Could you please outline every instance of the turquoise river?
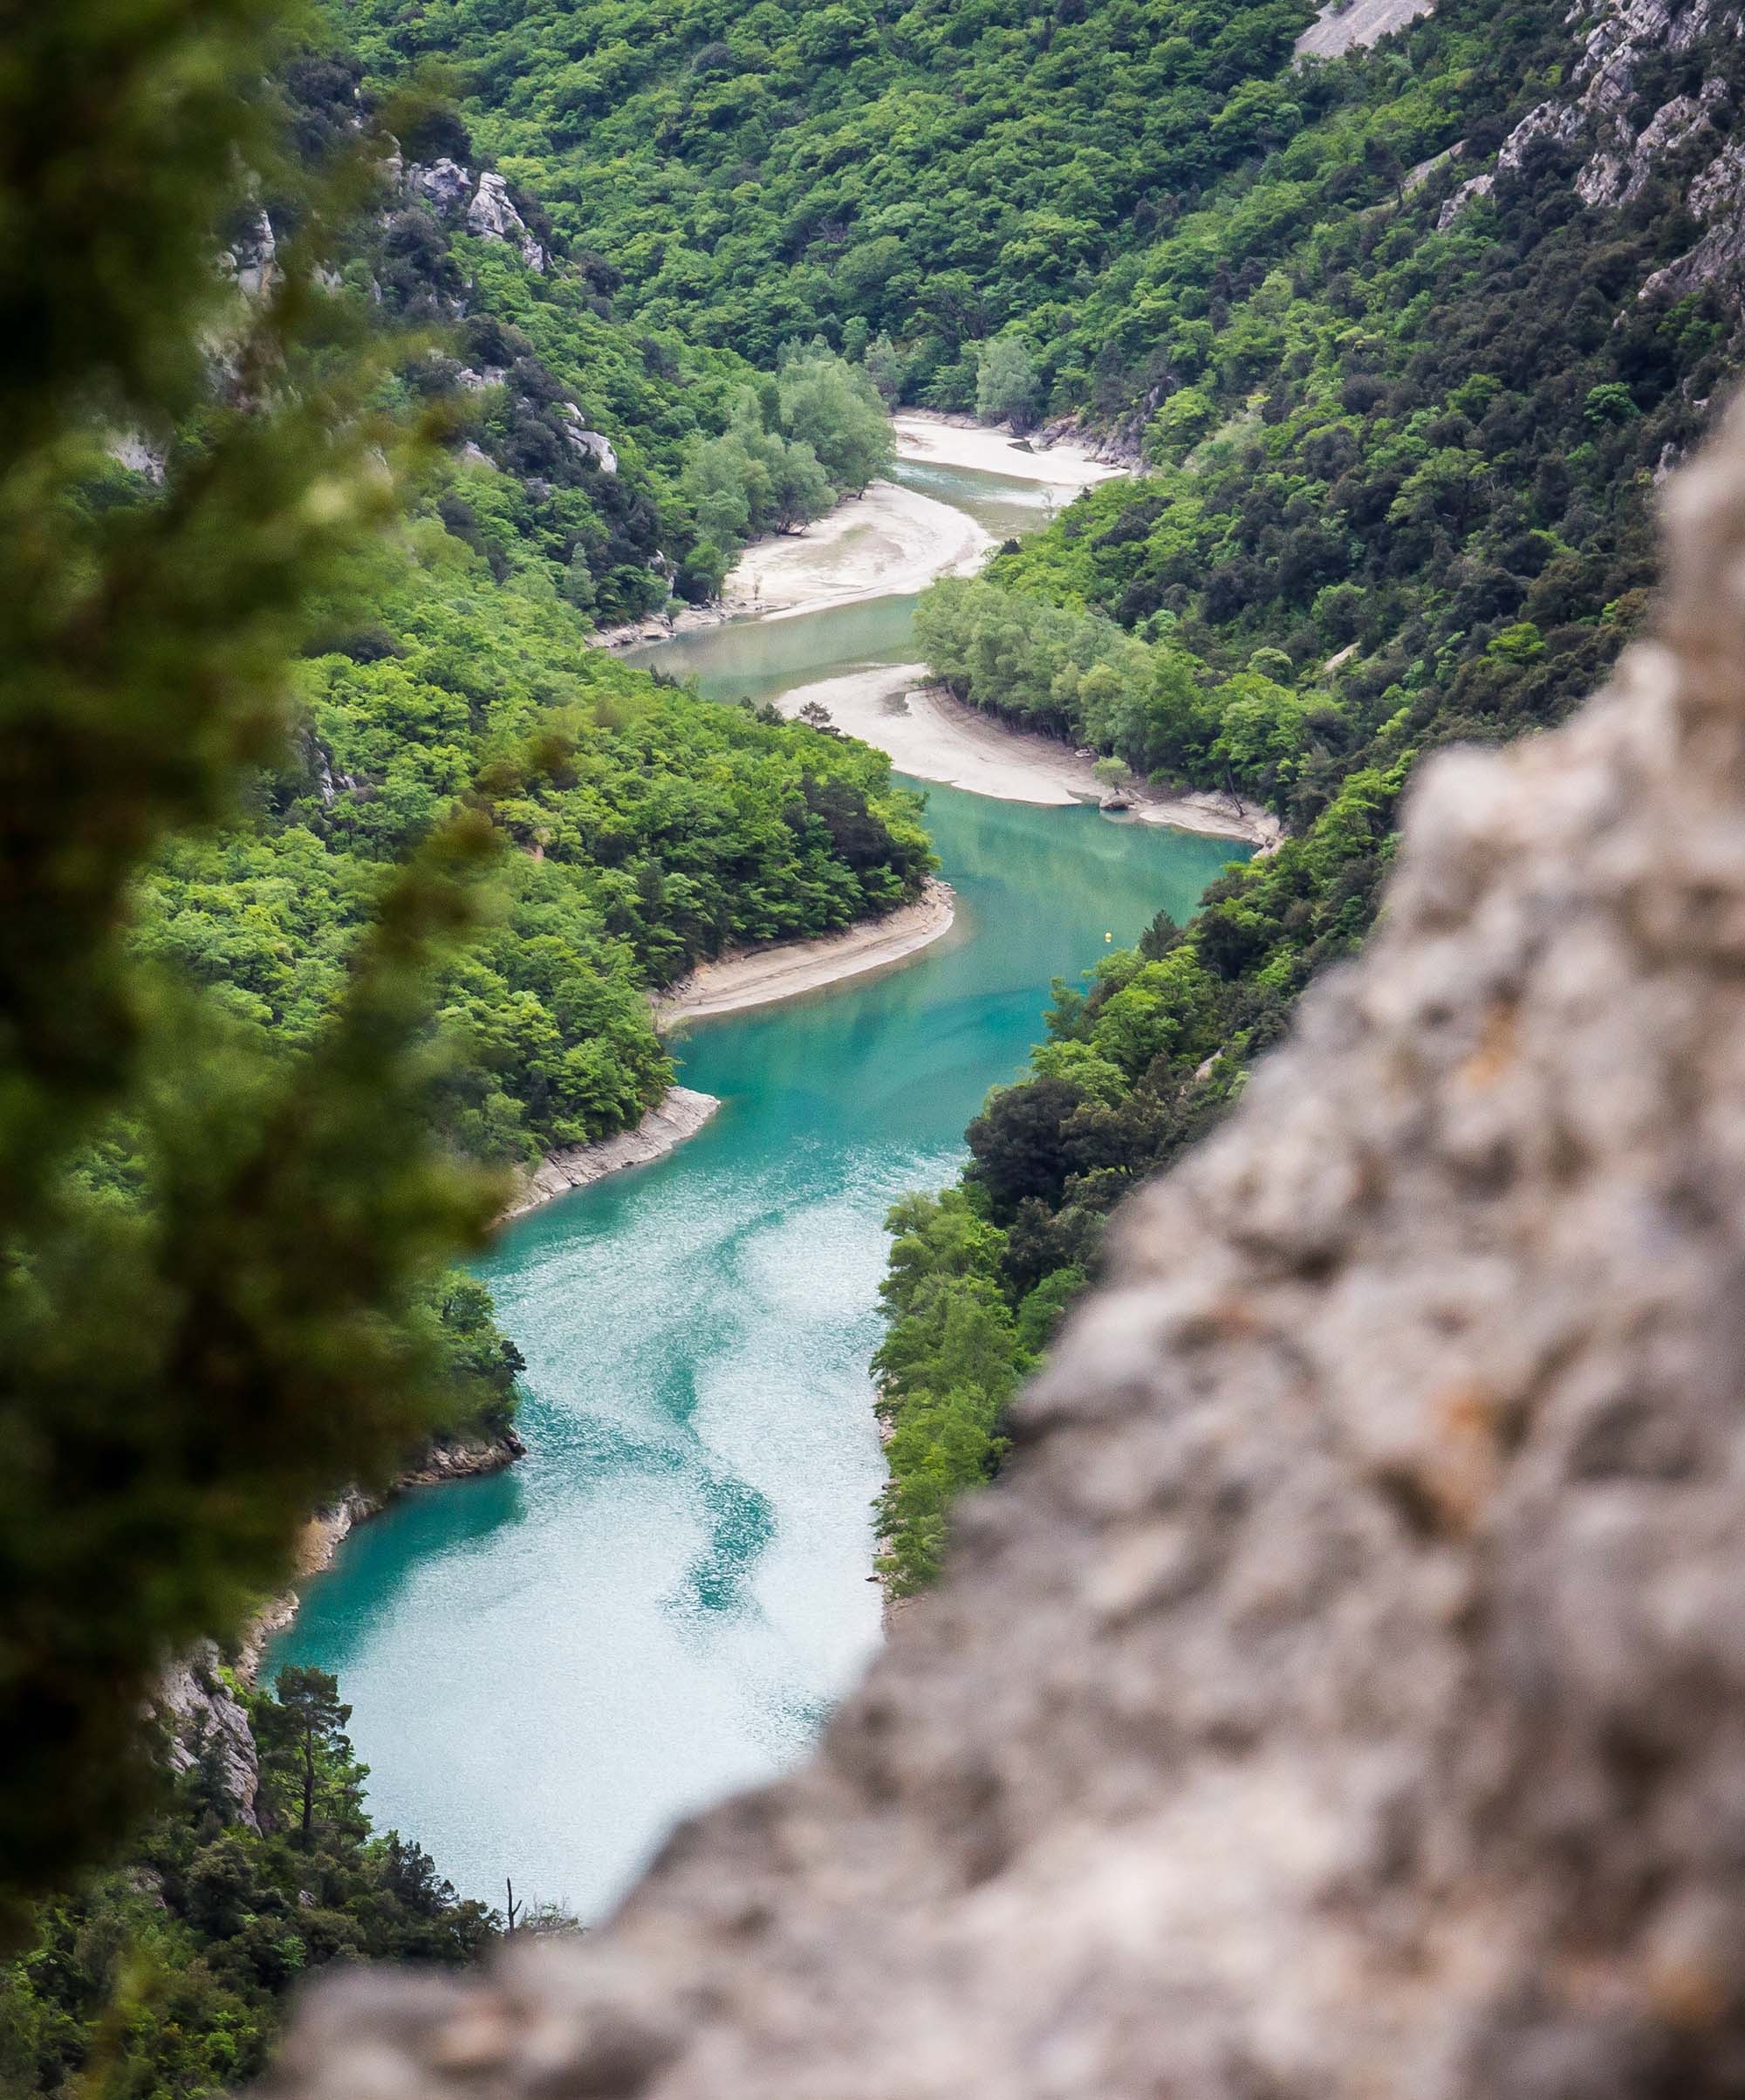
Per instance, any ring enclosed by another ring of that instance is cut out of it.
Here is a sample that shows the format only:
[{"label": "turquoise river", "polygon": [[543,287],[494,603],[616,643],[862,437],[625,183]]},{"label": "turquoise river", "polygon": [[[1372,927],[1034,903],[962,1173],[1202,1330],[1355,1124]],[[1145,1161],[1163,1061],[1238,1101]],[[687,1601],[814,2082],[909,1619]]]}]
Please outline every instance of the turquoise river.
[{"label": "turquoise river", "polygon": [[[528,1364],[520,1423],[529,1456],[506,1474],[407,1495],[349,1539],[266,1664],[314,1663],[339,1675],[377,1824],[417,1837],[462,1891],[500,1903],[506,1874],[520,1895],[599,1916],[682,1814],[780,1770],[801,1754],[880,1639],[871,1517],[883,1473],[869,1386],[886,1209],[906,1190],[939,1187],[962,1157],[962,1132],[990,1085],[1015,1077],[1039,1030],[1051,978],[1078,975],[1113,941],[1130,943],[1160,906],[1180,917],[1236,849],[1229,842],[931,789],[927,818],[959,913],[947,937],[893,972],[698,1028],[679,1043],[684,1083],[722,1098],[715,1121],[671,1158],[558,1200],[512,1226],[481,1269]],[[712,694],[759,694],[913,653],[907,600],[692,636],[660,653]],[[906,475],[1008,532],[1039,518],[1038,493],[979,475]]]}]

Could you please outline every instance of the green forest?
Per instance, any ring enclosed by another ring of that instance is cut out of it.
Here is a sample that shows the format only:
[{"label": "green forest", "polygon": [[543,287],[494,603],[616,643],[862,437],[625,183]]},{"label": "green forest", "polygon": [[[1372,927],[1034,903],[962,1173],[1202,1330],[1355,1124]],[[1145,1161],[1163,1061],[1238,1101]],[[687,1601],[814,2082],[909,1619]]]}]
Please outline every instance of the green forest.
[{"label": "green forest", "polygon": [[[262,1757],[262,1830],[238,1827],[206,1748],[172,1780],[142,1701],[157,1658],[234,1629],[283,1573],[301,1518],[350,1480],[386,1478],[430,1438],[506,1429],[521,1361],[457,1259],[482,1243],[510,1168],[636,1123],[674,1077],[648,997],[732,947],[835,930],[914,899],[934,865],[922,806],[868,746],[651,678],[597,646],[602,632],[710,601],[748,539],[803,529],[890,465],[892,404],[1098,431],[1140,466],[921,600],[915,632],[934,676],[962,702],[1106,756],[1112,776],[1245,797],[1284,819],[1285,841],[1054,994],[1027,1076],[988,1098],[957,1184],[897,1204],[876,1372],[889,1439],[881,1569],[900,1596],[934,1579],[957,1497],[999,1471],[1009,1401],[1091,1279],[1114,1206],[1217,1122],[1317,972],[1354,952],[1374,920],[1413,768],[1436,749],[1546,728],[1592,691],[1650,613],[1656,486],[1697,440],[1739,359],[1739,286],[1723,273],[1672,270],[1701,237],[1688,186],[1745,98],[1745,49],[1718,30],[1656,44],[1631,77],[1631,123],[1701,91],[1706,113],[1614,197],[1584,200],[1595,118],[1570,98],[1577,42],[1554,0],[1448,0],[1370,53],[1295,67],[1306,0],[920,0],[908,8],[678,0],[331,0],[287,42],[264,0],[159,10],[72,0],[32,25],[0,91],[0,273],[15,319],[0,472],[6,767],[0,777],[0,1413],[17,1460],[0,1496],[0,1568],[23,1611],[0,1650],[9,1878],[0,1894],[0,2083],[22,2094],[209,2100],[261,2070],[290,1984],[327,1960],[469,1960],[498,1930],[414,1844],[370,1832],[338,1687],[315,1672],[242,1698]],[[1577,113],[1497,159],[1524,117],[1560,95]],[[99,61],[113,88],[99,125],[68,85]]]},{"label": "green forest", "polygon": [[[1125,1193],[1213,1125],[1315,972],[1355,950],[1373,920],[1403,792],[1420,758],[1454,742],[1495,742],[1555,722],[1597,687],[1649,610],[1657,472],[1692,445],[1738,356],[1738,294],[1726,283],[1639,296],[1697,236],[1673,161],[1652,171],[1625,209],[1585,208],[1572,185],[1591,133],[1544,140],[1441,229],[1445,202],[1568,67],[1570,34],[1557,9],[1445,4],[1377,55],[1315,69],[1290,140],[1190,202],[1165,236],[1100,282],[1082,315],[1137,386],[1147,355],[1163,380],[1142,434],[1148,473],[1085,495],[1048,531],[996,558],[984,580],[936,585],[916,619],[930,662],[960,696],[1015,721],[1097,745],[1141,774],[1262,799],[1290,824],[1283,848],[1215,883],[1185,929],[1161,917],[1137,950],[1101,959],[1082,986],[1060,985],[1027,1081],[996,1093],[968,1133],[971,1159],[958,1190],[899,1207],[886,1301],[892,1327],[879,1359],[894,1461],[882,1514],[891,1579],[906,1590],[936,1573],[951,1496],[998,1469],[1002,1408],[1095,1266],[1104,1221]],[[1718,34],[1641,71],[1637,116],[1707,79],[1745,92],[1737,43]]]},{"label": "green forest", "polygon": [[[309,1510],[352,1481],[380,1482],[435,1437],[498,1435],[513,1418],[518,1356],[454,1255],[480,1243],[512,1166],[635,1123],[672,1078],[648,996],[726,947],[839,928],[912,897],[933,862],[917,804],[866,747],[679,692],[592,646],[599,624],[704,595],[763,509],[722,514],[734,476],[718,470],[697,505],[717,537],[701,582],[685,574],[693,486],[722,442],[789,462],[804,477],[806,516],[869,479],[889,452],[883,402],[820,344],[762,381],[742,361],[625,333],[574,272],[551,273],[409,196],[394,156],[421,136],[458,144],[455,113],[421,96],[377,107],[332,42],[274,48],[265,4],[137,10],[82,0],[36,23],[7,77],[5,293],[20,321],[0,482],[8,763],[0,776],[0,1410],[7,1437],[0,1686],[7,1718],[0,2074],[9,2092],[209,2096],[260,2069],[285,1988],[309,1967],[362,1956],[466,1960],[496,1929],[410,1846],[371,1836],[332,1685],[321,1694],[320,1812],[289,1830],[276,1796],[287,1695],[250,1699],[271,1828],[238,1832],[196,1773],[164,1795],[144,1698],[161,1658],[208,1634],[228,1638],[284,1574]],[[95,65],[110,85],[99,111],[66,97]],[[118,231],[98,199],[138,198]],[[582,407],[613,440],[580,443]]]}]

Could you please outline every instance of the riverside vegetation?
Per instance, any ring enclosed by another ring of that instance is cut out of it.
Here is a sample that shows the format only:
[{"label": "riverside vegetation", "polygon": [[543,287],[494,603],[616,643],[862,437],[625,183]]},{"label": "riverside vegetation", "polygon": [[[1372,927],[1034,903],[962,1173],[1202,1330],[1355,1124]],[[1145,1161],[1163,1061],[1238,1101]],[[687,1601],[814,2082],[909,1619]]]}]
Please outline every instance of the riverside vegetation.
[{"label": "riverside vegetation", "polygon": [[[988,1103],[960,1187],[898,1207],[879,1371],[892,1428],[886,1570],[900,1590],[930,1579],[954,1496],[997,1467],[1003,1406],[1091,1270],[1112,1205],[1218,1116],[1312,974],[1362,941],[1415,760],[1455,738],[1499,740],[1558,719],[1642,621],[1653,487],[1736,362],[1739,300],[1721,153],[1745,81],[1741,46],[1706,7],[1571,24],[1550,0],[1450,0],[1372,54],[1293,70],[1306,4],[1115,0],[869,8],[336,3],[311,44],[265,59],[263,6],[166,7],[155,29],[104,0],[73,0],[31,22],[4,84],[4,285],[17,323],[0,487],[9,749],[0,838],[0,1117],[9,1584],[26,1632],[2,1648],[12,1964],[0,1997],[16,2076],[64,2088],[102,2042],[111,2090],[195,2095],[250,2068],[284,1981],[305,1962],[412,1939],[446,1959],[483,1933],[336,1809],[343,1857],[318,1889],[277,1838],[207,1905],[189,1877],[214,1836],[195,1779],[118,1874],[25,1908],[118,1843],[140,1797],[144,1658],[229,1625],[279,1571],[302,1512],[436,1429],[502,1421],[514,1370],[482,1296],[443,1267],[483,1229],[497,1191],[468,1171],[633,1123],[669,1077],[645,995],[728,941],[824,930],[912,895],[929,865],[917,808],[865,749],[666,689],[585,646],[592,630],[709,597],[743,537],[798,524],[880,466],[873,395],[1016,419],[1083,414],[1146,457],[1145,479],[1098,488],[982,579],[940,587],[919,617],[934,666],[965,699],[1166,777],[1261,797],[1291,821],[1286,845],[1057,996],[1030,1077]],[[303,1890],[355,1923],[255,1967]],[[128,1961],[143,1932],[180,2007],[175,2057]],[[454,62],[460,106],[390,99],[423,58]],[[161,488],[92,443],[93,401],[108,429],[141,433]],[[241,324],[209,280],[224,241],[257,302]],[[98,127],[72,90],[97,52],[110,86]],[[1592,92],[1602,33],[1632,62]],[[92,251],[120,196],[121,254]]]},{"label": "riverside vegetation", "polygon": [[[1215,882],[1185,929],[1162,916],[1138,949],[1100,960],[1082,988],[1061,984],[1026,1081],[995,1093],[968,1133],[971,1159],[957,1188],[898,1207],[879,1370],[892,1432],[885,1570],[900,1593],[933,1579],[956,1495],[998,1470],[1002,1410],[1092,1272],[1108,1214],[1139,1178],[1165,1166],[1219,1118],[1315,973],[1356,950],[1373,920],[1401,797],[1421,756],[1455,741],[1497,742],[1554,723],[1599,682],[1647,609],[1656,478],[1694,441],[1740,355],[1739,278],[1698,248],[1689,178],[1718,154],[1745,84],[1745,49],[1700,9],[1639,31],[1616,113],[1578,90],[1543,101],[1581,50],[1561,7],[1443,3],[1373,58],[1319,68],[1301,85],[1290,135],[1232,179],[1172,204],[1173,228],[1091,290],[1074,326],[1111,354],[1104,406],[1142,420],[1148,475],[1088,492],[1050,530],[995,560],[986,581],[939,585],[917,615],[929,658],[955,692],[1010,719],[1092,742],[1138,770],[1256,795],[1290,820],[1282,849]],[[1596,192],[1596,168],[1618,125],[1632,139],[1663,106],[1693,112],[1704,110]],[[1488,195],[1450,192],[1495,166]]]},{"label": "riverside vegetation", "polygon": [[372,1835],[361,1797],[368,1769],[358,1762],[344,1729],[350,1714],[331,1675],[306,1669],[283,1672],[274,1694],[228,1686],[244,1709],[259,1761],[248,1822],[240,1821],[210,1741],[168,1785],[162,1802],[133,1837],[127,1862],[41,1905],[30,1946],[0,1973],[0,2088],[10,2094],[87,2091],[133,2095],[206,2095],[232,2090],[265,2069],[286,1987],[326,1960],[366,1958],[462,1966],[499,1937],[499,1919],[479,1903],[459,1900],[417,1844]]}]

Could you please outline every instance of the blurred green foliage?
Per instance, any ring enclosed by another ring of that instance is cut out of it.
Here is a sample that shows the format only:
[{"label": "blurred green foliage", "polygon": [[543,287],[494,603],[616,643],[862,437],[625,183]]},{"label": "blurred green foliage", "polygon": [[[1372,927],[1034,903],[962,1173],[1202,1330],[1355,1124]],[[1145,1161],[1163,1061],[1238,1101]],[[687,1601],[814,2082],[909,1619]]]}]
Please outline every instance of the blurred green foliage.
[{"label": "blurred green foliage", "polygon": [[[468,812],[431,828],[419,855],[385,882],[296,1059],[284,1058],[216,999],[156,965],[133,938],[134,885],[170,838],[233,816],[255,768],[281,747],[288,667],[318,594],[330,594],[393,512],[392,431],[371,410],[377,359],[314,319],[325,219],[350,208],[351,171],[336,166],[263,297],[244,300],[213,266],[244,166],[280,179],[263,79],[268,11],[255,0],[72,0],[10,23],[0,71],[0,1426],[9,1460],[0,1477],[0,1897],[10,1905],[111,1843],[138,1791],[143,1693],[169,1650],[240,1615],[283,1572],[291,1537],[311,1506],[349,1476],[380,1472],[425,1431],[451,1371],[433,1295],[440,1257],[482,1234],[495,1190],[433,1144],[425,967],[466,921],[490,829]],[[131,433],[156,444],[190,433],[163,487],[145,502],[104,501],[106,437]]]}]

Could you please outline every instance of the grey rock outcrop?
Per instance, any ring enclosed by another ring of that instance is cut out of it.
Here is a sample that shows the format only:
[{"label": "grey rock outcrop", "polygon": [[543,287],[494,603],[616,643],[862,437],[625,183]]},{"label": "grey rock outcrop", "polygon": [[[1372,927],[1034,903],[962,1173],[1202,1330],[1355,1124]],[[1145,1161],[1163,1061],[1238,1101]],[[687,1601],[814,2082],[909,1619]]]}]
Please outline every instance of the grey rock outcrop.
[{"label": "grey rock outcrop", "polygon": [[481,174],[476,192],[466,213],[469,229],[484,237],[504,242],[517,248],[530,268],[543,271],[545,259],[543,248],[533,237],[510,197],[506,180],[493,171]]},{"label": "grey rock outcrop", "polygon": [[165,450],[150,443],[139,433],[129,431],[117,434],[109,440],[106,448],[109,455],[126,469],[160,485],[164,480],[168,459]]},{"label": "grey rock outcrop", "polygon": [[1745,277],[1745,147],[1730,142],[1691,184],[1688,199],[1691,212],[1706,228],[1702,238],[1684,256],[1648,278],[1643,288],[1643,297],[1659,295],[1674,298],[1721,277],[1737,281]]},{"label": "grey rock outcrop", "polygon": [[413,163],[406,170],[405,178],[407,188],[430,203],[439,215],[445,217],[467,210],[473,195],[473,180],[469,171],[446,156],[428,164]]},{"label": "grey rock outcrop", "polygon": [[702,2100],[1285,2100],[1375,2093],[1430,2100],[1565,2100],[1737,2091],[1745,2074],[1745,424],[1669,488],[1671,583],[1659,641],[1631,651],[1610,690],[1563,730],[1506,749],[1435,759],[1413,791],[1386,912],[1361,961],[1310,990],[1296,1031],[1220,1132],[1127,1211],[1114,1267],[1019,1410],[1009,1477],[968,1508],[944,1587],[908,1617],[804,1770],[682,1830],[606,1934],[461,1982],[351,1974],[316,1992],[296,2024],[276,2090],[304,2100],[519,2100],[560,2095]]},{"label": "grey rock outcrop", "polygon": [[407,190],[424,200],[443,219],[460,217],[473,234],[516,247],[530,268],[543,271],[547,262],[544,248],[529,229],[510,197],[506,179],[492,170],[476,175],[446,156],[429,164],[412,163],[404,168],[403,181]]},{"label": "grey rock outcrop", "polygon": [[565,421],[564,435],[569,443],[592,461],[601,473],[615,475],[619,469],[619,461],[614,448],[605,434],[586,428],[580,409],[574,403],[565,403],[563,410]]},{"label": "grey rock outcrop", "polygon": [[1330,58],[1372,45],[1382,38],[1434,10],[1434,0],[1328,0],[1316,22],[1298,38],[1294,48],[1297,58]]},{"label": "grey rock outcrop", "polygon": [[258,1806],[259,1773],[257,1748],[246,1712],[222,1679],[219,1651],[214,1642],[203,1641],[187,1657],[170,1666],[161,1679],[156,1704],[170,1727],[166,1761],[172,1773],[186,1771],[204,1757],[209,1758],[216,1789],[237,1822],[258,1835],[261,1826]]},{"label": "grey rock outcrop", "polygon": [[1549,100],[1537,106],[1516,124],[1497,154],[1498,173],[1518,173],[1533,147],[1545,142],[1564,143],[1578,135],[1584,124],[1584,112],[1577,106]]},{"label": "grey rock outcrop", "polygon": [[223,253],[220,263],[245,299],[259,300],[270,291],[281,277],[275,230],[267,211],[260,210]]},{"label": "grey rock outcrop", "polygon": [[1466,180],[1444,202],[1438,216],[1438,231],[1446,233],[1468,205],[1480,199],[1489,195],[1494,188],[1495,178],[1493,173],[1486,173]]},{"label": "grey rock outcrop", "polygon": [[[1572,8],[1569,19],[1576,46],[1566,82],[1519,120],[1499,150],[1495,168],[1465,181],[1442,204],[1437,226],[1447,232],[1475,200],[1490,195],[1498,178],[1526,174],[1536,147],[1579,145],[1586,157],[1574,178],[1574,188],[1584,205],[1614,209],[1631,204],[1658,175],[1681,189],[1705,233],[1693,250],[1645,279],[1639,296],[1674,298],[1721,278],[1745,284],[1745,164],[1728,139],[1739,65],[1728,53],[1745,31],[1745,13],[1728,0],[1600,0],[1593,9]],[[1656,104],[1649,90],[1666,58],[1681,58],[1701,47],[1729,77],[1708,76],[1694,89]]]}]

